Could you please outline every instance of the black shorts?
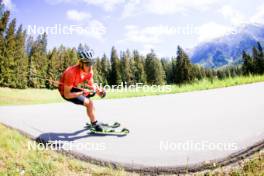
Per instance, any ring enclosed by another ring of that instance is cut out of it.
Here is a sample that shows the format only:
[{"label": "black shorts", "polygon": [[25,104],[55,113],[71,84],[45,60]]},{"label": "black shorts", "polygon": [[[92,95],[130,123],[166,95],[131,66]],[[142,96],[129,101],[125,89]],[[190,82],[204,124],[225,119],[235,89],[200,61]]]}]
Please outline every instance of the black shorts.
[{"label": "black shorts", "polygon": [[[83,95],[81,95],[75,98],[68,99],[63,96],[62,96],[65,100],[73,103],[79,105],[84,105],[84,102],[86,98],[90,98]],[[81,92],[82,90],[77,88],[73,88],[72,87],[71,92]]]}]

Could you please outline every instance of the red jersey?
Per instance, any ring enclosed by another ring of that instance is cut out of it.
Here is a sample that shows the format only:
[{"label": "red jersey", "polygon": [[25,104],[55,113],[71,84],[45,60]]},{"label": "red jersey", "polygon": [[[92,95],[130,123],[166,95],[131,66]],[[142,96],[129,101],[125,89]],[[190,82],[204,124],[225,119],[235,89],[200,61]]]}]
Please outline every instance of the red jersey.
[{"label": "red jersey", "polygon": [[86,73],[80,69],[79,65],[73,65],[75,66],[68,67],[63,73],[60,79],[60,81],[59,90],[61,95],[64,95],[64,86],[70,86],[77,87],[78,85],[79,84],[85,81],[87,81],[89,86],[92,86],[92,83],[93,73]]}]

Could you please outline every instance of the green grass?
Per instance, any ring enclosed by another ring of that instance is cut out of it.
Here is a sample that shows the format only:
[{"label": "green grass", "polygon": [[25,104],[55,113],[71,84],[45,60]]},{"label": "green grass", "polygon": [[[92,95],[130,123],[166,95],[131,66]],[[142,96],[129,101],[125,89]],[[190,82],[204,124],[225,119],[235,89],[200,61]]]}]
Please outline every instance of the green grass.
[{"label": "green grass", "polygon": [[234,176],[264,176],[264,150],[261,151],[246,159],[232,166],[234,167],[231,167],[231,166],[220,168],[215,169],[217,170],[205,172],[201,173],[203,174],[198,174],[196,175],[203,176],[227,176],[225,175]]},{"label": "green grass", "polygon": [[[118,98],[126,98],[133,97],[148,96],[164,94],[170,94],[186,92],[193,91],[204,90],[218,88],[233,86],[237,85],[253,83],[258,82],[264,82],[264,75],[260,76],[246,76],[248,77],[243,76],[234,78],[229,78],[224,80],[220,80],[216,79],[212,81],[206,79],[201,81],[197,81],[193,83],[180,86],[176,85],[168,85],[172,87],[170,91],[158,91],[159,89],[157,88],[152,91],[144,91],[141,89],[138,91],[131,90],[127,91],[123,91],[107,92],[107,99]],[[65,102],[60,96],[58,90],[36,89],[18,89],[0,88],[0,106],[7,105],[14,105],[35,104],[56,103]]]},{"label": "green grass", "polygon": [[63,102],[63,100],[60,96],[59,92],[57,90],[39,89],[16,89],[4,88],[0,88],[0,105],[18,105],[33,104],[37,104],[54,103]]},{"label": "green grass", "polygon": [[185,84],[180,86],[178,85],[168,85],[171,86],[171,90],[166,92],[162,92],[157,90],[159,89],[154,89],[154,91],[144,92],[145,91],[132,92],[134,91],[122,92],[109,92],[108,94],[108,98],[123,98],[132,97],[149,96],[165,94],[170,94],[181,93],[186,92],[203,90],[219,88],[228,87],[238,85],[254,83],[259,82],[264,82],[264,75],[260,75],[262,76],[244,76],[232,78],[228,78],[224,80],[220,80],[216,79],[212,81],[206,79],[199,81],[197,81],[191,84]]},{"label": "green grass", "polygon": [[128,175],[123,169],[115,170],[109,167],[100,167],[86,162],[80,161],[69,156],[66,156],[57,152],[50,150],[46,150],[30,149],[27,145],[34,145],[33,141],[20,134],[16,131],[8,128],[0,124],[0,176],[17,176],[21,175],[30,176],[51,176],[56,175],[60,176],[71,175],[83,175],[106,176],[106,175],[113,176],[119,176]]}]

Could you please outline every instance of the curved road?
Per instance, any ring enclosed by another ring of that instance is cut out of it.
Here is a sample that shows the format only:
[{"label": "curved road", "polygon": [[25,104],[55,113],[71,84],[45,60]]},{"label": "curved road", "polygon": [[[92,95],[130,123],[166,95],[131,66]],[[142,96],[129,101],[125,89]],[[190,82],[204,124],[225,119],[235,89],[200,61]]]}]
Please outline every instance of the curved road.
[{"label": "curved road", "polygon": [[257,83],[253,84],[210,90],[168,95],[124,99],[102,100],[95,101],[97,112],[97,117],[100,121],[109,122],[119,121],[125,127],[130,128],[130,133],[125,137],[89,135],[83,127],[87,120],[84,108],[70,103],[41,105],[19,106],[10,106],[0,107],[0,122],[8,126],[18,129],[35,138],[40,138],[44,140],[59,141],[63,142],[64,146],[71,147],[70,152],[83,159],[91,160],[95,162],[103,164],[108,163],[115,164],[119,164],[129,170],[133,170],[152,173],[178,173],[186,171],[186,166],[192,171],[196,171],[215,166],[232,162],[256,150],[264,147],[264,83]]}]

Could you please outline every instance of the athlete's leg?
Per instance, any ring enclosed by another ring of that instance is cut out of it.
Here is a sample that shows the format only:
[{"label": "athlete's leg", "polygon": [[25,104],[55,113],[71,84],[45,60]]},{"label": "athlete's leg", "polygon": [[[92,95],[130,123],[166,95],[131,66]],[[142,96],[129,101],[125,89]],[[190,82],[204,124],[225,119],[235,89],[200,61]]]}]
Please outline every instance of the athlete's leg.
[{"label": "athlete's leg", "polygon": [[[86,107],[87,115],[88,116],[91,123],[96,122],[95,113],[94,105],[93,104],[92,100],[87,97],[83,96],[85,95],[81,95],[75,98],[69,99],[62,97],[68,101],[72,102],[72,103],[80,105],[84,105]],[[74,88],[70,91],[73,92],[78,92],[83,90],[76,88]]]},{"label": "athlete's leg", "polygon": [[96,122],[95,111],[94,105],[91,99],[85,98],[84,103],[85,108],[86,106],[87,115],[89,118],[91,122],[91,123]]}]

